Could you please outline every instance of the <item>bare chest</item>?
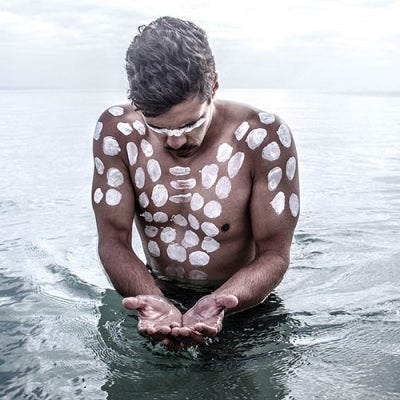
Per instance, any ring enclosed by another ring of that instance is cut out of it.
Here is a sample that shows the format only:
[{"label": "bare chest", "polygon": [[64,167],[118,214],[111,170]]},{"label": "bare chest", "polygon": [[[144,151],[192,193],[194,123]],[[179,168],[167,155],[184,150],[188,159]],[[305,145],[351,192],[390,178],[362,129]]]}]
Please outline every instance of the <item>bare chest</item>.
[{"label": "bare chest", "polygon": [[131,172],[131,178],[135,193],[137,216],[137,223],[147,255],[156,263],[163,265],[177,265],[181,268],[206,267],[221,262],[235,241],[249,229],[248,204],[251,188],[249,172],[243,152],[225,142],[207,152],[207,156],[191,162],[155,154],[148,157],[141,157]]}]

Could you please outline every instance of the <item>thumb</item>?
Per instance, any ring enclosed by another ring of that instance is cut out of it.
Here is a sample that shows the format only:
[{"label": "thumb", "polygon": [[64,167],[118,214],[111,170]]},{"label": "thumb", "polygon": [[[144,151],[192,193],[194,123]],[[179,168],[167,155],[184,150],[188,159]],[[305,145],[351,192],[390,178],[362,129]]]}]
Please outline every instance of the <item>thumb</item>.
[{"label": "thumb", "polygon": [[122,305],[126,308],[132,310],[137,310],[141,308],[143,308],[144,304],[143,300],[142,300],[139,295],[138,297],[128,297],[123,299],[122,301]]},{"label": "thumb", "polygon": [[230,309],[234,308],[238,305],[239,301],[236,295],[222,295],[216,298],[216,300],[218,305],[224,309]]}]

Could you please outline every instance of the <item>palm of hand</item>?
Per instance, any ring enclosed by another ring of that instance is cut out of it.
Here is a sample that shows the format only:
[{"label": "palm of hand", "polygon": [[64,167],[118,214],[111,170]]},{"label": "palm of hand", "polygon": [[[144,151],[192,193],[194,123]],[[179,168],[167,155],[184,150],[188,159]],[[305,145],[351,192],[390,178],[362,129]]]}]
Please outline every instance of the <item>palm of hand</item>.
[{"label": "palm of hand", "polygon": [[181,326],[182,314],[177,308],[170,303],[159,297],[144,295],[125,299],[124,302],[125,307],[138,310],[139,314],[138,331],[143,335],[148,335],[157,340],[161,337],[169,334],[174,327]]},{"label": "palm of hand", "polygon": [[217,303],[215,296],[205,296],[196,303],[194,307],[187,311],[183,316],[183,326],[193,330],[206,333],[209,336],[214,336],[222,329],[222,322],[224,315],[224,307]]}]

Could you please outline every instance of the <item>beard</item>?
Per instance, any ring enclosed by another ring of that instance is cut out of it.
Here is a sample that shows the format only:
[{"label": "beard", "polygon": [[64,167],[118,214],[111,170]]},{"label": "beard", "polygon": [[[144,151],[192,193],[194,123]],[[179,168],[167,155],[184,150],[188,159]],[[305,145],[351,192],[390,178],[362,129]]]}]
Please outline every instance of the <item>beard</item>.
[{"label": "beard", "polygon": [[177,149],[172,148],[168,146],[165,147],[166,150],[178,157],[180,157],[184,158],[189,157],[194,154],[197,150],[199,146],[197,145],[183,145],[183,146]]}]

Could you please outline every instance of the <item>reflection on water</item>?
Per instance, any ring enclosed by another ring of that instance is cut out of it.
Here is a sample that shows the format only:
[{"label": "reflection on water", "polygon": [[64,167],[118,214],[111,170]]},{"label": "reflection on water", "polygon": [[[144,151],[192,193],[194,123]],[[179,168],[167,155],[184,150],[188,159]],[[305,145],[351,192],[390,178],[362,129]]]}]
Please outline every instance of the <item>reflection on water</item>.
[{"label": "reflection on water", "polygon": [[[113,101],[108,93],[7,92],[0,100],[0,134],[4,135],[0,149],[0,374],[0,399],[98,400],[105,399],[266,399],[391,400],[400,398],[400,294],[399,290],[400,196],[400,97],[358,96],[282,91],[238,91],[231,96],[283,116],[296,134],[302,190],[301,218],[294,239],[291,265],[283,282],[265,305],[227,318],[222,333],[204,346],[174,353],[138,335],[135,318],[121,306],[121,299],[110,287],[99,264],[96,252],[96,234],[89,196],[92,168],[91,143],[94,122],[101,111]],[[35,104],[35,114],[19,112],[21,104]],[[190,298],[185,292],[182,299],[170,293],[178,303],[185,303]]]},{"label": "reflection on water", "polygon": [[[295,351],[292,341],[294,336],[299,337],[304,330],[297,321],[289,315],[279,297],[271,296],[266,303],[254,309],[226,318],[222,333],[204,345],[176,352],[170,351],[160,345],[153,345],[149,340],[138,335],[136,327],[136,317],[127,315],[121,308],[121,299],[114,291],[108,290],[104,294],[100,308],[99,330],[102,339],[95,351],[108,367],[107,381],[103,388],[108,393],[109,399],[118,399],[125,398],[129,395],[136,399],[166,399],[222,398],[222,394],[229,399],[264,399],[267,392],[271,398],[283,398],[289,393],[286,385],[287,377],[296,367],[300,360],[300,355]],[[178,300],[182,304],[182,295]]]}]

